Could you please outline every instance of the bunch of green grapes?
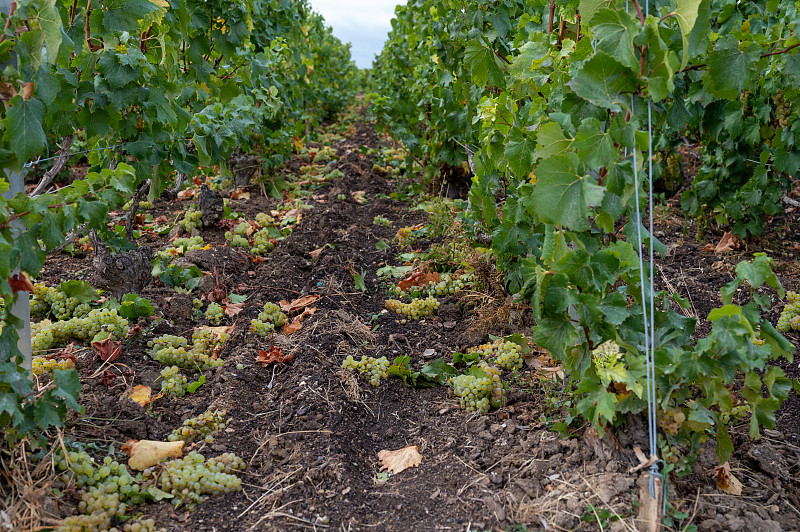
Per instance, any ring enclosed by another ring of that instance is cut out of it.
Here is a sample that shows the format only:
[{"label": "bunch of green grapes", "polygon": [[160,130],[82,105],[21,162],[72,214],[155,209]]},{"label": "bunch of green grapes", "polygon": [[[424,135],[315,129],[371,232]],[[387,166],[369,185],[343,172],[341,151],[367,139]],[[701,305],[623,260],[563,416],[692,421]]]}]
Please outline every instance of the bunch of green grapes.
[{"label": "bunch of green grapes", "polygon": [[522,368],[523,362],[522,348],[519,344],[509,341],[498,339],[491,343],[483,344],[479,346],[468,349],[467,353],[477,353],[485,361],[491,360],[501,367],[508,370],[514,371]]},{"label": "bunch of green grapes", "polygon": [[[138,208],[141,209],[152,209],[155,207],[151,201],[143,200],[139,201]],[[129,200],[128,202],[123,205],[122,210],[126,211],[130,210],[133,201]]]},{"label": "bunch of green grapes", "polygon": [[38,322],[31,322],[31,338],[33,338],[52,324],[52,320],[45,319]]},{"label": "bunch of green grapes", "polygon": [[[216,347],[222,344],[227,338],[220,337],[214,339],[214,332],[198,330],[193,333],[193,345],[190,347],[186,338],[172,335],[164,335],[149,341],[147,346],[151,348],[150,357],[166,366],[177,366],[181,368],[203,371],[207,369],[218,367],[224,363],[221,359],[214,358]],[[208,338],[209,334],[212,338]]]},{"label": "bunch of green grapes", "polygon": [[198,416],[185,420],[180,428],[173,431],[168,437],[168,441],[177,441],[181,440],[188,444],[194,441],[204,440],[207,444],[214,441],[213,436],[226,428],[231,419],[224,418],[227,414],[227,410],[209,410]]},{"label": "bunch of green grapes", "polygon": [[266,228],[267,227],[276,225],[276,220],[270,215],[266,213],[258,213],[255,218],[256,223],[262,228]]},{"label": "bunch of green grapes", "polygon": [[342,365],[343,368],[351,371],[357,371],[367,377],[371,385],[378,386],[382,380],[388,376],[388,370],[390,363],[385,356],[378,358],[362,356],[360,361],[356,361],[352,355],[348,355]]},{"label": "bunch of green grapes", "polygon": [[765,343],[764,339],[761,338],[757,336],[755,336],[751,338],[751,342],[757,347],[763,346]]},{"label": "bunch of green grapes", "polygon": [[179,222],[181,228],[188,233],[191,233],[193,229],[202,229],[202,212],[191,207],[185,211],[182,218]]},{"label": "bunch of green grapes", "polygon": [[336,151],[333,147],[326,146],[319,150],[314,159],[314,163],[325,164],[331,161],[331,159],[337,157]]},{"label": "bunch of green grapes", "polygon": [[186,394],[188,382],[187,377],[179,372],[180,367],[174,366],[170,366],[161,370],[160,374],[163,379],[161,389],[163,393],[171,395],[175,397],[182,397]]},{"label": "bunch of green grapes", "polygon": [[234,233],[230,231],[226,231],[224,234],[226,240],[230,246],[235,247],[239,247],[247,249],[251,248],[249,240],[245,237]]},{"label": "bunch of green grapes", "polygon": [[35,283],[34,290],[31,299],[31,313],[32,317],[41,317],[51,313],[56,320],[66,320],[73,317],[73,312],[79,304],[79,299],[68,296],[60,290],[52,287],[48,287],[43,283]]},{"label": "bunch of green grapes", "polygon": [[787,302],[778,320],[777,326],[777,330],[782,333],[787,332],[792,329],[796,330],[800,330],[800,294],[793,291],[788,291],[786,294]]},{"label": "bunch of green grapes", "polygon": [[114,338],[119,339],[126,336],[129,324],[127,319],[119,316],[116,309],[102,308],[95,308],[82,317],[74,318],[64,321],[57,321],[38,328],[37,332],[32,338],[33,351],[46,350],[57,344],[63,343],[72,338],[85,341],[95,342],[105,340],[110,335]]},{"label": "bunch of green grapes", "polygon": [[681,410],[676,408],[668,407],[664,410],[659,409],[656,416],[658,425],[667,435],[676,436],[686,419],[686,414]]},{"label": "bunch of green grapes", "polygon": [[392,228],[394,225],[392,221],[385,217],[380,215],[378,215],[374,217],[373,221],[373,225],[380,225],[386,227]]},{"label": "bunch of green grapes", "polygon": [[209,183],[209,187],[211,190],[218,191],[230,189],[233,187],[233,181],[229,175],[221,175],[216,177]]},{"label": "bunch of green grapes", "polygon": [[262,229],[253,234],[253,245],[250,251],[253,255],[264,255],[270,252],[274,248],[274,244],[272,243],[270,234],[268,229]]},{"label": "bunch of green grapes", "polygon": [[[398,300],[392,299],[386,301],[385,305],[388,310],[402,315],[407,319],[418,320],[424,317],[435,314],[440,305],[439,301],[432,297],[415,299],[409,303],[404,303]],[[402,324],[406,320],[401,320]]]},{"label": "bunch of green grapes", "polygon": [[471,276],[467,276],[456,278],[453,274],[441,274],[439,282],[433,282],[423,286],[414,286],[411,290],[405,291],[398,286],[393,287],[393,293],[398,296],[405,297],[414,297],[415,294],[425,295],[429,297],[441,297],[454,294],[459,291],[472,287]]},{"label": "bunch of green grapes", "polygon": [[66,473],[68,480],[73,480],[79,489],[84,490],[78,508],[81,513],[90,514],[97,512],[104,512],[118,516],[124,515],[129,508],[145,502],[145,495],[141,490],[136,478],[132,476],[124,464],[120,463],[108,456],[104,457],[102,464],[98,464],[86,453],[82,451],[71,451],[65,456],[61,453],[56,455],[55,463],[59,470]]},{"label": "bunch of green grapes", "polygon": [[193,309],[200,310],[202,309],[203,305],[203,304],[202,300],[197,298],[193,298]]},{"label": "bunch of green grapes", "polygon": [[744,403],[733,407],[730,411],[724,411],[720,413],[720,422],[724,425],[728,425],[732,419],[737,420],[742,419],[749,415],[751,411],[750,405]]},{"label": "bunch of green grapes", "polygon": [[[235,471],[244,469],[245,465],[241,459],[231,453],[227,453],[217,458],[212,458],[206,461],[203,455],[193,451],[184,457],[166,462],[163,469],[157,477],[158,484],[161,489],[173,495],[172,503],[176,505],[185,504],[190,508],[203,501],[207,496],[233,492],[241,490],[241,479],[235,475]],[[147,479],[155,473],[151,470],[145,470],[143,477]]]},{"label": "bunch of green grapes", "polygon": [[215,302],[211,302],[208,306],[204,314],[205,318],[215,325],[219,325],[222,321],[224,317],[223,307]]},{"label": "bunch of green grapes", "polygon": [[773,102],[776,108],[776,115],[778,127],[783,128],[787,128],[791,126],[791,111],[792,107],[790,102],[786,101],[784,95],[784,91],[779,91],[773,98]]},{"label": "bunch of green grapes", "polygon": [[32,372],[35,377],[47,373],[49,374],[56,370],[74,369],[75,365],[73,360],[68,358],[48,358],[41,356],[34,356],[32,359]]},{"label": "bunch of green grapes", "polygon": [[176,238],[170,246],[158,252],[157,255],[162,258],[172,258],[185,255],[187,252],[204,248],[205,244],[202,236],[196,236]]},{"label": "bunch of green grapes", "polygon": [[609,367],[615,363],[619,359],[620,347],[616,342],[609,340],[599,346],[592,351],[591,356],[593,363],[598,367]]},{"label": "bunch of green grapes", "polygon": [[271,302],[267,302],[256,319],[251,320],[251,331],[263,337],[266,337],[274,333],[275,328],[283,326],[287,320],[287,316],[281,310],[279,306]]},{"label": "bunch of green grapes", "polygon": [[204,329],[198,329],[193,332],[192,338],[193,346],[193,350],[212,355],[219,351],[230,336],[230,334],[226,332],[216,333],[210,330]]},{"label": "bunch of green grapes", "polygon": [[111,530],[111,516],[105,512],[99,512],[89,515],[76,515],[65,518],[60,526],[56,528],[56,532],[106,532]]},{"label": "bunch of green grapes", "polygon": [[489,398],[492,393],[493,387],[493,382],[491,377],[480,377],[466,374],[454,377],[450,381],[455,394],[459,399],[460,407],[468,412],[476,411],[482,413],[488,412],[490,405]]}]

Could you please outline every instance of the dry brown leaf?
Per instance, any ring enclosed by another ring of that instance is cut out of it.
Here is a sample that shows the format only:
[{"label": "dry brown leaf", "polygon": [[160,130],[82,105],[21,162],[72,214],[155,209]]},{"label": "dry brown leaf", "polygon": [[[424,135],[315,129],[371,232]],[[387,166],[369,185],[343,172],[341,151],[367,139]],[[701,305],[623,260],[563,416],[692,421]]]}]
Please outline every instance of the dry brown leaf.
[{"label": "dry brown leaf", "polygon": [[382,463],[381,471],[387,470],[392,474],[397,474],[409,468],[418,466],[422,460],[422,455],[418,452],[418,447],[415,445],[393,451],[385,450],[381,450],[378,454],[378,458]]},{"label": "dry brown leaf", "polygon": [[244,308],[245,303],[243,302],[241,303],[229,303],[224,306],[224,314],[229,317],[235,316],[241,312]]},{"label": "dry brown leaf", "polygon": [[439,282],[440,280],[439,274],[435,272],[427,273],[418,271],[412,273],[405,279],[399,282],[397,286],[402,290],[405,291],[412,287],[420,287]]},{"label": "dry brown leaf", "polygon": [[151,403],[152,399],[152,390],[150,387],[143,385],[136,385],[126,394],[129,398],[138,404],[143,407]]},{"label": "dry brown leaf", "polygon": [[326,249],[326,245],[316,249],[308,253],[313,261],[317,261],[322,252]]},{"label": "dry brown leaf", "polygon": [[106,362],[112,362],[121,355],[122,348],[121,341],[112,341],[112,335],[109,333],[108,337],[102,341],[94,342],[92,344],[98,357]]},{"label": "dry brown leaf", "polygon": [[180,201],[182,200],[186,200],[190,199],[194,197],[196,193],[196,189],[192,188],[190,188],[180,191],[176,196],[176,200]]},{"label": "dry brown leaf", "polygon": [[27,275],[23,272],[19,272],[12,275],[7,278],[7,281],[14,294],[21,291],[28,292],[33,292],[34,288],[32,284]]},{"label": "dry brown leaf", "polygon": [[282,346],[273,345],[268,351],[260,350],[259,351],[255,361],[259,364],[263,366],[274,364],[282,364],[287,363],[293,360],[293,355],[289,354],[284,355]]},{"label": "dry brown leaf", "polygon": [[233,191],[232,191],[230,196],[232,200],[233,199],[249,200],[251,196],[250,197],[250,192],[249,192],[244,189],[237,189]]},{"label": "dry brown leaf", "polygon": [[354,199],[357,203],[361,204],[365,203],[366,199],[366,192],[364,191],[353,191],[352,195]]},{"label": "dry brown leaf", "polygon": [[291,323],[288,323],[283,326],[282,329],[283,334],[288,335],[292,334],[298,331],[302,328],[302,323],[306,318],[311,316],[318,310],[317,307],[307,307],[303,312],[295,317]]},{"label": "dry brown leaf", "polygon": [[725,462],[725,463],[713,469],[713,474],[715,475],[718,487],[726,493],[737,496],[741,495],[742,491],[742,483],[735,477],[731,471],[729,462]]},{"label": "dry brown leaf", "polygon": [[157,464],[161,459],[171,457],[181,457],[183,447],[185,442],[181,440],[173,442],[167,442],[147,440],[129,440],[121,449],[130,455],[128,464],[132,469],[140,471]]},{"label": "dry brown leaf", "polygon": [[279,301],[279,306],[283,312],[293,312],[304,308],[318,301],[322,297],[319,295],[308,295],[296,299],[290,302],[283,300]]},{"label": "dry brown leaf", "polygon": [[714,252],[718,254],[737,250],[740,248],[739,241],[738,237],[734,235],[730,232],[725,232],[720,241],[714,249]]}]

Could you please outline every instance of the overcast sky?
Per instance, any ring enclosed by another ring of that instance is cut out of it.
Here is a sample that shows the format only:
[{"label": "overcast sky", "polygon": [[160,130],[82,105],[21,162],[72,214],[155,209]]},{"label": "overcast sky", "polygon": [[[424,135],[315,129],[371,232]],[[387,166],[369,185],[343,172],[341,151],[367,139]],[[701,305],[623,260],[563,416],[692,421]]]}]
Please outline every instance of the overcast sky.
[{"label": "overcast sky", "polygon": [[351,53],[358,67],[363,68],[371,67],[373,58],[382,48],[390,29],[395,7],[399,3],[406,3],[396,0],[309,0],[312,7],[323,15],[326,21],[333,29],[334,35],[344,42],[352,42]]}]

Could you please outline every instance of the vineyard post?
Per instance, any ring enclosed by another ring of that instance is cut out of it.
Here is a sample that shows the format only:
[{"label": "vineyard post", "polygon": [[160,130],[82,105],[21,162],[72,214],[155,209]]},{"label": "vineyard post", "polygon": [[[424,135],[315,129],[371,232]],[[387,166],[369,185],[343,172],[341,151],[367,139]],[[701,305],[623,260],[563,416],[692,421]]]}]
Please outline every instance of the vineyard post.
[{"label": "vineyard post", "polygon": [[[18,349],[23,355],[24,359],[23,366],[30,371],[32,366],[32,354],[30,318],[30,301],[28,292],[18,292],[16,300],[11,310],[11,314],[22,321],[23,327],[18,330],[19,337],[18,344]],[[24,179],[21,172],[6,170],[6,176],[9,182],[9,189],[3,194],[6,199],[11,199],[18,193],[24,193]],[[8,14],[10,10],[11,4],[10,0],[0,0],[0,9],[3,13]],[[19,220],[14,220],[12,223],[12,229],[19,229],[23,226]],[[16,62],[15,57],[11,61]]]}]

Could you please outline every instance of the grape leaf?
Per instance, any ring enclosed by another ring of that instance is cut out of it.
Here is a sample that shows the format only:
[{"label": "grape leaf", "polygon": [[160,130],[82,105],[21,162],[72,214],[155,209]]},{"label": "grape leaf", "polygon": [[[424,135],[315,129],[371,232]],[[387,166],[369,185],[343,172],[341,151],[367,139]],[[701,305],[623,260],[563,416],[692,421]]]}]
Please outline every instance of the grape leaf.
[{"label": "grape leaf", "polygon": [[541,219],[548,223],[555,223],[577,231],[589,230],[589,208],[598,206],[602,201],[604,189],[587,176],[578,174],[577,168],[580,163],[577,155],[570,153],[565,155],[551,157],[542,161],[535,169],[538,181],[533,193],[534,206]]},{"label": "grape leaf", "polygon": [[28,100],[23,99],[21,95],[17,95],[8,102],[9,107],[5,121],[5,131],[4,140],[8,142],[20,162],[26,162],[46,147],[46,136],[42,126],[45,105],[35,97]]},{"label": "grape leaf", "polygon": [[597,52],[592,58],[585,62],[577,74],[568,84],[577,95],[595,105],[617,112],[623,110],[623,105],[627,105],[627,94],[636,91],[636,77],[630,69],[604,52]]}]

